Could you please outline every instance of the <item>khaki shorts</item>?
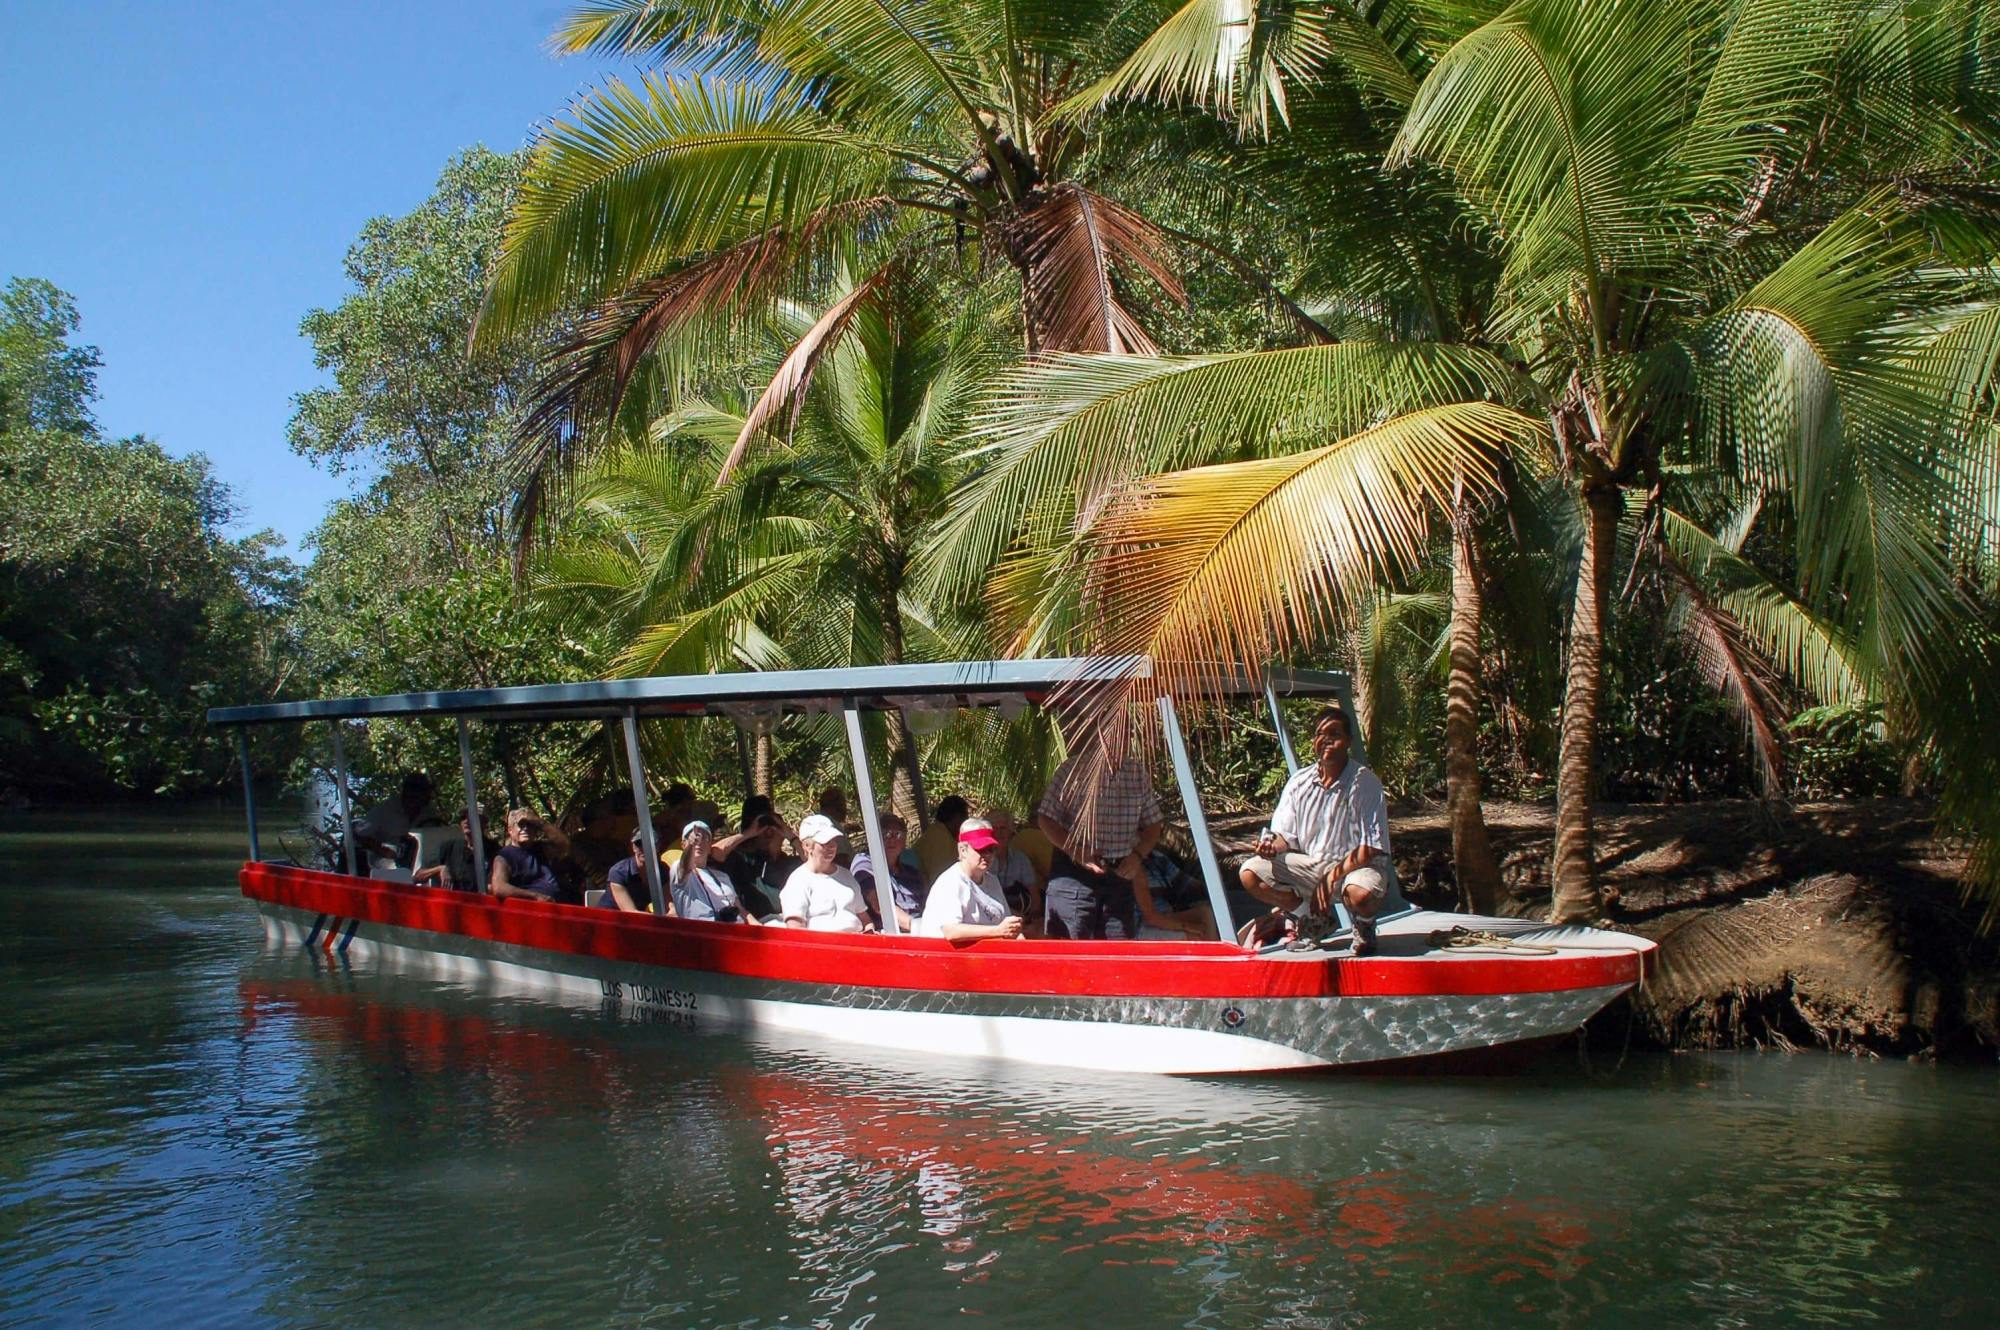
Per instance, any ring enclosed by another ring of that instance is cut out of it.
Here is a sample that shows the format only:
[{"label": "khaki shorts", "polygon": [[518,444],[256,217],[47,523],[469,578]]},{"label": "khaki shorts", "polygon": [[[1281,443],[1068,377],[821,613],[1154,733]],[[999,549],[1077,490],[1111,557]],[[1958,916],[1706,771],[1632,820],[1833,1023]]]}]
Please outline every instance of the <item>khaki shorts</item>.
[{"label": "khaki shorts", "polygon": [[[1333,864],[1329,861],[1294,852],[1286,852],[1273,859],[1255,855],[1242,866],[1264,882],[1300,897],[1304,908],[1300,912],[1308,912],[1315,893]],[[1382,871],[1372,866],[1364,866],[1347,873],[1341,885],[1358,887],[1366,894],[1368,907],[1362,912],[1368,917],[1379,911],[1387,896],[1387,883]]]}]

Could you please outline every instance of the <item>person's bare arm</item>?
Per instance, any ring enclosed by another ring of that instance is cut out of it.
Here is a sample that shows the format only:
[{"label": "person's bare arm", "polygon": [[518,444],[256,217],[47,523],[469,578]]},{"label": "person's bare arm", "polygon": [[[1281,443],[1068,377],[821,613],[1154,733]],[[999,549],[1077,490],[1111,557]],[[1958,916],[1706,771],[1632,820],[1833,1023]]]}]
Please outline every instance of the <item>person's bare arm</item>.
[{"label": "person's bare arm", "polygon": [[939,928],[940,935],[948,941],[966,941],[993,938],[1011,939],[1021,937],[1022,921],[1018,916],[1010,916],[997,924],[987,925],[952,922],[941,924]]},{"label": "person's bare arm", "polygon": [[607,881],[607,888],[619,909],[626,911],[639,912],[644,908],[637,904],[625,885],[621,883]]},{"label": "person's bare arm", "polygon": [[1364,844],[1359,846],[1328,871],[1327,882],[1330,885],[1336,884],[1350,873],[1371,864],[1378,853],[1373,846]]},{"label": "person's bare arm", "polygon": [[1187,917],[1187,912],[1170,912],[1159,909],[1152,895],[1150,875],[1141,868],[1140,874],[1132,881],[1142,923],[1171,932],[1178,932],[1191,937],[1200,937],[1200,923]]},{"label": "person's bare arm", "polygon": [[1049,839],[1055,849],[1064,853],[1068,853],[1069,828],[1066,824],[1045,813],[1037,813],[1035,821],[1037,825]]},{"label": "person's bare arm", "polygon": [[1164,831],[1164,822],[1155,822],[1139,828],[1132,851],[1120,861],[1115,870],[1118,875],[1133,880],[1135,884],[1145,876],[1143,867],[1144,859],[1157,845]]}]

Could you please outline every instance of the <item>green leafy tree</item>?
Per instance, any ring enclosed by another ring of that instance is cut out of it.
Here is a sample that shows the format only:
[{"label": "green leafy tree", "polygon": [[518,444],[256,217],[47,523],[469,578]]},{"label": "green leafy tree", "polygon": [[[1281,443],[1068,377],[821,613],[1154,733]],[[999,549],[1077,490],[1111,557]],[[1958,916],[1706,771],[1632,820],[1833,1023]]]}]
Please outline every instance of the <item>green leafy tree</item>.
[{"label": "green leafy tree", "polygon": [[[911,588],[911,561],[965,469],[950,446],[1004,336],[990,306],[952,312],[925,273],[899,272],[892,281],[871,277],[832,297],[832,308],[850,308],[843,338],[829,346],[809,383],[800,386],[784,429],[746,434],[746,413],[720,404],[691,404],[657,422],[654,446],[609,459],[590,475],[581,493],[595,532],[560,545],[543,564],[538,588],[579,626],[612,624],[616,672],[631,675],[689,672],[732,666],[813,668],[959,657],[977,640],[977,624],[956,623],[923,603]],[[885,715],[894,805],[907,817],[917,817],[914,744],[898,712]],[[824,309],[787,304],[776,312],[780,382],[799,332],[824,319]]]},{"label": "green leafy tree", "polygon": [[184,795],[226,784],[235,754],[204,723],[207,706],[269,696],[291,656],[284,621],[296,571],[273,551],[270,532],[232,540],[225,532],[234,515],[230,497],[201,454],[176,459],[146,437],[106,441],[91,413],[98,351],[71,342],[80,322],[71,298],[45,281],[14,280],[0,301],[0,780],[40,795],[99,794]]},{"label": "green leafy tree", "polygon": [[466,347],[480,300],[498,255],[501,232],[520,174],[516,159],[473,147],[446,164],[430,197],[409,215],[371,219],[346,256],[345,271],[355,290],[333,308],[310,311],[300,330],[313,343],[316,367],[330,375],[331,384],[298,394],[288,432],[293,449],[337,474],[359,472],[392,503],[407,539],[414,537],[461,572],[485,565],[500,545],[502,461],[532,367],[525,358]]},{"label": "green leafy tree", "polygon": [[[488,687],[582,677],[588,652],[556,631],[515,593],[506,530],[505,456],[533,366],[522,356],[467,348],[474,318],[494,264],[519,171],[516,159],[473,147],[446,163],[430,196],[411,213],[368,221],[345,259],[352,290],[336,307],[311,311],[300,325],[330,383],[297,395],[289,432],[293,449],[335,474],[360,478],[360,491],[335,503],[308,541],[315,555],[298,599],[301,668],[295,686],[316,694],[375,694],[447,687]],[[498,727],[478,727],[480,768],[500,773],[508,796],[559,809],[597,763],[584,735],[564,733],[557,742],[518,746]],[[424,767],[447,779],[458,770],[455,735],[447,725],[373,725],[350,741],[355,768],[364,778]]]},{"label": "green leafy tree", "polygon": [[[1752,655],[1809,688],[1843,676],[1862,681],[1935,757],[1946,816],[1980,834],[1972,878],[2000,884],[2000,716],[1984,680],[1995,671],[1991,597],[1993,301],[1991,220],[1983,202],[1994,135],[1990,17],[1976,4],[1870,8],[1805,0],[1701,0],[1641,7],[1526,0],[1465,22],[1455,6],[1411,6],[1413,42],[1430,44],[1386,163],[1439,169],[1498,268],[1475,306],[1436,324],[1449,342],[1418,345],[1373,318],[1384,342],[1195,358],[1067,359],[1031,368],[1009,387],[989,440],[995,460],[937,553],[947,576],[966,577],[1026,520],[1040,587],[1082,589],[1052,602],[1061,616],[1085,604],[1102,648],[1155,654],[1199,684],[1206,661],[1261,659],[1313,638],[1360,586],[1413,565],[1428,512],[1445,511],[1506,452],[1518,467],[1566,476],[1580,538],[1566,637],[1554,908],[1558,919],[1589,918],[1599,907],[1591,820],[1614,564],[1629,491],[1641,497],[1629,533],[1676,591],[1676,619],[1754,725],[1763,707]],[[1731,499],[1748,497],[1790,566],[1777,576],[1712,552],[1697,559],[1676,536],[1716,530]],[[1231,57],[1240,34],[1190,25],[1181,52]],[[1280,456],[1197,470],[1170,469],[1260,450]],[[1331,58],[1313,71],[1360,88]],[[1170,470],[1132,487],[1120,477]]]},{"label": "green leafy tree", "polygon": [[0,431],[43,430],[95,437],[98,430],[90,409],[96,395],[95,374],[101,363],[97,348],[70,343],[81,322],[72,297],[44,279],[13,278],[0,295]]},{"label": "green leafy tree", "polygon": [[[560,49],[641,56],[677,72],[605,87],[553,124],[534,147],[481,323],[481,339],[495,344],[556,328],[562,337],[525,435],[521,474],[545,481],[603,436],[635,371],[713,339],[717,329],[781,296],[809,298],[832,257],[860,248],[856,300],[881,269],[923,257],[964,285],[996,272],[1011,274],[1024,350],[1155,351],[1139,312],[1148,300],[1168,305],[1185,300],[1177,250],[1185,244],[1220,253],[1229,269],[1304,320],[1261,269],[1269,236],[1250,236],[1255,262],[1220,246],[1220,230],[1176,227],[1131,200],[1170,197],[1179,157],[1152,149],[1152,127],[1108,117],[1086,134],[1091,90],[1171,6],[935,0],[892,6],[865,0],[603,0],[580,8],[556,36]],[[836,305],[795,344],[805,360],[852,315]],[[1215,179],[1189,188],[1220,193],[1229,183]],[[1198,222],[1210,211],[1189,204],[1181,213]],[[523,496],[532,511],[542,491],[536,483]]]}]

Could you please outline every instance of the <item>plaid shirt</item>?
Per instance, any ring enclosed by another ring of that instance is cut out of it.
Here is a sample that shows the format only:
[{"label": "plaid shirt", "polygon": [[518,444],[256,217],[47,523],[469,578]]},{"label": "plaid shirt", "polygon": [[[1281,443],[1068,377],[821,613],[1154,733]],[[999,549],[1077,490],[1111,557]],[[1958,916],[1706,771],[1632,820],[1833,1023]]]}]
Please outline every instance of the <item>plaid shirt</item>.
[{"label": "plaid shirt", "polygon": [[[1129,759],[1106,772],[1094,793],[1083,787],[1083,757],[1071,756],[1058,767],[1037,811],[1069,828],[1073,858],[1095,858],[1110,865],[1122,860],[1135,849],[1140,829],[1163,821],[1163,813],[1147,764]],[[1092,822],[1087,826],[1078,824],[1084,808],[1089,807]]]}]

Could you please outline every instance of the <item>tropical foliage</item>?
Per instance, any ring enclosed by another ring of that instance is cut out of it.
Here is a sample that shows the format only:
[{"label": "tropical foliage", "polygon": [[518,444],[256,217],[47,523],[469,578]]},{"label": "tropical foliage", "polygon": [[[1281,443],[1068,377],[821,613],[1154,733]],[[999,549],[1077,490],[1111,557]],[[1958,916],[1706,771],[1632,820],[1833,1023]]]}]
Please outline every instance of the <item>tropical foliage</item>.
[{"label": "tropical foliage", "polygon": [[44,280],[14,279],[0,293],[0,789],[29,796],[186,795],[228,785],[236,754],[204,724],[207,706],[285,687],[290,643],[285,618],[296,570],[272,554],[270,533],[232,538],[233,500],[200,454],[176,458],[148,438],[105,438],[93,413],[98,352],[75,341],[81,318],[71,297]]},{"label": "tropical foliage", "polygon": [[[1186,300],[1175,251],[1183,243],[1220,253],[1235,272],[1305,319],[1254,264],[1221,245],[1213,228],[1180,229],[1142,205],[1178,167],[1147,122],[1084,133],[1077,114],[1095,98],[1111,95],[1112,57],[1140,40],[1165,7],[955,0],[888,5],[871,0],[606,0],[580,9],[555,37],[559,48],[651,58],[665,70],[634,85],[616,81],[572,107],[535,145],[480,326],[482,345],[558,327],[565,335],[549,364],[516,466],[527,511],[618,413],[633,375],[649,360],[679,367],[712,346],[720,327],[823,283],[832,264],[854,264],[856,301],[891,269],[919,260],[945,284],[965,288],[1000,270],[1010,274],[1024,350],[1155,351],[1145,307]],[[794,365],[745,423],[759,425],[853,314],[837,304],[797,336]],[[1201,208],[1179,207],[1176,216],[1198,221]]]},{"label": "tropical foliage", "polygon": [[[1375,539],[1347,544],[1254,517],[1285,508],[1314,471],[1280,461],[1133,476],[1247,444],[1290,457],[1394,444],[1368,468],[1419,463],[1424,423],[1440,411],[1515,411],[1519,431],[1466,437],[1457,459],[1471,488],[1502,444],[1515,471],[1564,478],[1576,555],[1567,625],[1554,881],[1559,918],[1596,912],[1591,829],[1607,637],[1621,540],[1651,580],[1703,672],[1734,701],[1774,783],[1783,722],[1779,681],[1829,704],[1874,700],[1937,766],[1948,811],[1981,836],[1974,875],[1993,874],[1995,716],[1993,606],[1990,284],[1991,29],[1978,6],[1883,7],[1750,0],[1641,6],[1517,3],[1475,24],[1395,28],[1411,94],[1403,102],[1330,51],[1296,80],[1295,94],[1362,99],[1390,129],[1383,168],[1434,167],[1494,266],[1454,318],[1409,321],[1383,300],[1373,327],[1351,326],[1384,365],[1420,355],[1488,356],[1508,373],[1481,375],[1456,402],[1416,397],[1394,372],[1321,348],[1196,359],[1044,361],[1021,372],[986,430],[999,463],[962,499],[967,511],[1028,512],[1011,460],[1082,483],[1083,501],[1032,525],[1016,564],[1031,567],[1043,601],[1032,624],[1081,625],[1102,650],[1154,650],[1196,686],[1221,662],[1323,642],[1330,620],[1353,609],[1352,572],[1412,563],[1407,528],[1376,520]],[[1230,34],[1180,27],[1172,43],[1184,64],[1243,55]],[[1349,521],[1412,492],[1374,484],[1345,501]],[[1183,515],[1214,508],[1237,516],[1214,535],[1189,533]],[[1385,414],[1366,426],[1336,408],[1371,391]],[[1448,343],[1411,336],[1425,324],[1454,333]],[[984,549],[949,566],[964,579]],[[1441,470],[1420,497],[1440,502]]]},{"label": "tropical foliage", "polygon": [[[1557,799],[1556,916],[1595,914],[1594,800],[1906,791],[1931,796],[1969,845],[1968,879],[2000,897],[2000,397],[2000,197],[2000,56],[1991,15],[1973,0],[1854,4],[1846,0],[1336,0],[1097,3],[973,0],[593,0],[561,23],[557,47],[646,63],[558,113],[519,159],[466,153],[415,213],[370,223],[348,258],[353,294],[304,322],[328,383],[298,398],[292,446],[359,484],[327,517],[289,625],[291,687],[323,693],[625,673],[1089,651],[1153,657],[1160,669],[1086,701],[1115,708],[1273,658],[1350,666],[1375,762],[1401,791],[1447,793],[1461,893],[1485,906],[1500,883],[1479,812],[1484,791]],[[9,458],[95,447],[133,467],[146,447],[97,441],[86,411],[91,360],[44,291],[0,330]],[[1048,748],[963,729],[918,736],[896,720],[877,738],[908,812],[923,768],[964,773],[995,797],[1032,794]],[[553,750],[481,753],[526,798],[611,778],[618,760],[602,734],[577,732]],[[658,760],[714,793],[775,778],[771,746],[647,734]],[[377,726],[360,747],[365,762],[450,768],[450,736]],[[1193,718],[1252,798],[1261,742]],[[246,550],[224,576],[250,611],[289,595]],[[214,531],[217,498],[183,476],[185,529]],[[790,731],[804,783],[838,732]],[[16,717],[66,695],[40,663]]]}]

